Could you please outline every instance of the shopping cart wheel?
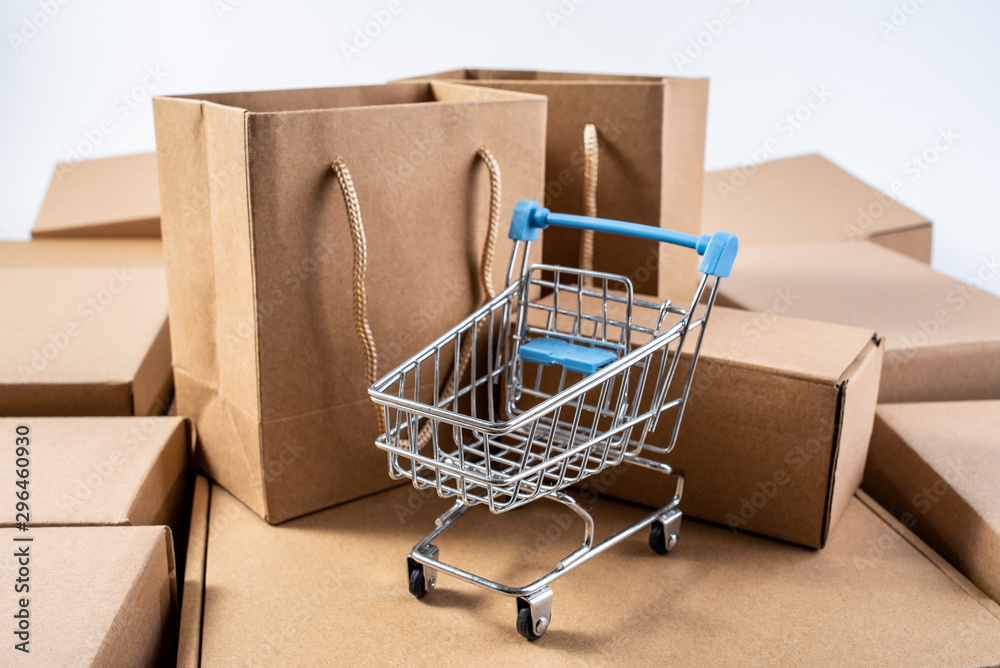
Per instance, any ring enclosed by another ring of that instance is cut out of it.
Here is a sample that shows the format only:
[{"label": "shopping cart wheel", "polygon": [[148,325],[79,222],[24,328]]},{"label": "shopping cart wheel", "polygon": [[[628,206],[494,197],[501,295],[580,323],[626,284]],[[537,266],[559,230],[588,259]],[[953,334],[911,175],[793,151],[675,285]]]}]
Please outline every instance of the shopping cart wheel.
[{"label": "shopping cart wheel", "polygon": [[536,592],[516,599],[517,605],[517,631],[529,641],[534,641],[541,637],[548,628],[551,618],[552,591],[546,586]]},{"label": "shopping cart wheel", "polygon": [[[429,591],[433,589],[436,583],[436,570],[425,566],[421,564],[411,557],[407,557],[408,575],[408,584],[410,593],[418,599],[422,599]],[[436,546],[431,545],[426,549],[425,553],[432,558],[437,558],[438,550]]]},{"label": "shopping cart wheel", "polygon": [[422,565],[415,564],[409,559],[409,592],[418,599],[422,599],[427,593],[427,589],[425,583],[424,571]]},{"label": "shopping cart wheel", "polygon": [[653,521],[650,528],[649,545],[652,550],[658,554],[663,555],[667,554],[674,549],[678,540],[680,528],[681,516],[681,512],[674,510],[669,513],[660,517]]}]

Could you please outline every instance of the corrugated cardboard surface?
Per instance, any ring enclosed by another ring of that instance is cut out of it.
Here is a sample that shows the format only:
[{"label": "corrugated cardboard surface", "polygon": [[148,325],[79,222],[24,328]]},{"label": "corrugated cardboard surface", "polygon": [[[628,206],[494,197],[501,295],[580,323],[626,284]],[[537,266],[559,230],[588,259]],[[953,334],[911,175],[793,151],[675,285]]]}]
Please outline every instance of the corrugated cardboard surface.
[{"label": "corrugated cardboard surface", "polygon": [[34,237],[87,237],[98,236],[159,237],[160,213],[156,158],[155,153],[141,154],[58,164],[32,231]]},{"label": "corrugated cardboard surface", "polygon": [[825,241],[854,241],[868,239],[925,263],[930,263],[932,228],[930,221],[855,177],[820,155],[814,154],[747,165],[737,168],[706,173],[702,209],[702,228],[707,234],[722,229],[738,235],[741,248],[769,245]]},{"label": "corrugated cardboard surface", "polygon": [[[142,525],[169,524],[179,529],[178,515],[189,492],[186,482],[188,453],[186,420],[182,418],[154,417],[91,417],[87,418],[0,418],[0,432],[13,434],[17,425],[29,426],[31,474],[38,483],[31,491],[31,526]],[[10,480],[15,480],[15,457],[4,463]],[[12,514],[0,519],[0,526],[13,526]]]},{"label": "corrugated cardboard surface", "polygon": [[170,352],[165,271],[151,262],[150,247],[140,247],[134,254],[123,246],[121,259],[111,262],[109,248],[97,252],[103,263],[97,266],[89,244],[81,244],[78,254],[70,245],[37,247],[32,243],[0,244],[0,256],[20,256],[25,259],[0,266],[0,309],[6,315],[0,327],[0,343],[6,357],[0,368],[0,415],[141,415],[162,413],[161,402],[171,387]]},{"label": "corrugated cardboard surface", "polygon": [[991,596],[1000,602],[1000,428],[1000,401],[921,403],[884,405],[879,407],[863,486],[868,492]]},{"label": "corrugated cardboard surface", "polygon": [[721,285],[719,300],[722,304],[758,311],[769,311],[791,316],[874,329],[886,340],[879,402],[894,402],[1000,399],[1000,298],[978,288],[1000,271],[996,254],[986,250],[976,275],[965,281],[947,277],[914,260],[864,241],[789,245],[742,249],[730,278]]},{"label": "corrugated cardboard surface", "polygon": [[[881,341],[869,330],[716,307],[711,314],[675,449],[667,455],[645,452],[642,456],[667,463],[685,472],[684,509],[690,516],[816,548],[822,547],[861,481],[874,416],[882,356]],[[646,469],[628,466],[610,470],[585,482],[584,488],[655,507],[665,505],[673,495],[675,479]],[[646,439],[651,446],[666,447],[670,441],[676,410],[662,414],[657,430]],[[679,397],[688,371],[694,339],[687,340],[668,399]],[[645,310],[635,310],[632,322],[649,328],[655,324]],[[610,316],[625,319],[622,305],[613,303],[609,308]],[[584,301],[587,313],[600,313],[597,299],[591,307]],[[633,342],[643,343],[641,334]]]},{"label": "corrugated cardboard surface", "polygon": [[[0,599],[10,630],[15,624],[12,615],[19,609],[18,600],[26,595],[29,600],[30,654],[13,650],[14,637],[9,630],[4,662],[11,665],[166,666],[174,663],[177,616],[177,592],[170,532],[164,527],[72,527],[32,529],[28,532],[0,528],[0,538],[9,549],[3,560],[3,574],[11,584],[2,588]],[[29,592],[15,592],[13,582],[19,571],[15,550],[27,546],[29,550]],[[32,542],[15,542],[15,539],[30,537]]]},{"label": "corrugated cardboard surface", "polygon": [[[584,214],[584,173],[583,128],[588,123],[595,124],[601,145],[597,193],[597,214],[602,217],[652,225],[694,234],[699,230],[708,88],[708,79],[604,75],[573,73],[464,69],[423,76],[419,80],[440,79],[547,96],[548,118],[546,157],[546,206],[557,212]],[[685,250],[658,243],[612,235],[597,235],[593,268],[629,276],[638,291],[678,299],[690,298],[696,286],[696,258]],[[554,265],[579,266],[579,232],[570,229],[548,229],[543,260]]]},{"label": "corrugated cardboard surface", "polygon": [[263,517],[278,522],[390,486],[384,455],[374,448],[375,424],[364,376],[363,354],[353,327],[351,238],[342,194],[330,166],[340,156],[351,171],[360,202],[366,234],[368,318],[378,347],[379,371],[384,374],[469,314],[480,301],[477,275],[487,228],[490,198],[489,173],[476,155],[480,145],[492,151],[502,170],[503,191],[493,284],[503,286],[511,244],[505,232],[515,203],[521,199],[541,199],[544,167],[545,101],[543,97],[442,83],[195,96],[154,99],[178,410],[196,419],[201,467]]},{"label": "corrugated cardboard surface", "polygon": [[114,266],[118,264],[126,264],[130,266],[163,266],[162,242],[157,239],[95,239],[87,238],[73,239],[41,238],[26,242],[0,242],[0,267],[33,266],[37,267],[54,266]]},{"label": "corrugated cardboard surface", "polygon": [[[203,623],[197,636],[190,626],[181,640],[181,658],[199,656],[202,665],[339,664],[543,663],[547,665],[672,664],[843,665],[845,661],[879,665],[982,665],[1000,661],[1000,608],[867,497],[854,497],[826,550],[815,552],[690,520],[684,522],[677,548],[666,558],[653,553],[640,533],[554,583],[553,623],[541,639],[531,644],[515,633],[515,602],[441,575],[436,589],[420,602],[407,593],[405,554],[433,525],[433,518],[450,504],[407,487],[391,490],[276,527],[267,525],[221,488],[213,486],[207,515],[208,539],[203,581],[190,583],[184,599],[203,596]],[[445,561],[520,585],[550,568],[582,538],[582,522],[567,523],[561,506],[540,502],[497,517],[479,508],[436,542]],[[600,537],[646,511],[607,499],[594,508]]]}]

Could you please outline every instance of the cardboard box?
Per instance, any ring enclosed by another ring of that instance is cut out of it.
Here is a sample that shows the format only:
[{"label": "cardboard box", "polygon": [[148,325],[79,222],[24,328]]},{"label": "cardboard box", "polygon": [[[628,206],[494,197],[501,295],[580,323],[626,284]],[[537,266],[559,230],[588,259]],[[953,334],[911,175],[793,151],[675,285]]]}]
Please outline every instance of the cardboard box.
[{"label": "cardboard box", "polygon": [[[814,548],[823,548],[861,481],[875,410],[883,352],[881,339],[870,330],[717,307],[712,310],[674,450],[665,455],[644,451],[641,456],[665,462],[686,473],[682,509],[686,515]],[[674,493],[675,479],[640,467],[622,466],[585,480],[582,488],[655,507],[665,506]],[[687,340],[666,399],[680,398],[696,340]],[[646,437],[649,446],[668,448],[677,410],[662,414],[656,431]],[[650,309],[635,309],[632,323],[651,328],[656,326]],[[625,321],[622,304],[612,302],[608,309],[609,317]],[[584,300],[584,311],[600,315],[600,300]],[[561,367],[551,367],[541,382],[556,381]],[[644,344],[649,336],[633,335],[633,346]]]},{"label": "cardboard box", "polygon": [[41,238],[25,242],[0,242],[0,267],[49,267],[90,266],[105,267],[123,264],[130,266],[163,266],[163,253],[162,242],[157,239],[97,239],[85,238],[75,239]]},{"label": "cardboard box", "polygon": [[724,230],[739,235],[741,248],[791,243],[868,240],[929,264],[931,256],[932,225],[929,220],[894,200],[888,195],[861,181],[822,156],[812,154],[706,173],[702,207],[702,230],[709,233]]},{"label": "cardboard box", "polygon": [[[595,124],[600,148],[597,187],[597,216],[662,227],[694,234],[699,231],[708,91],[708,79],[475,69],[464,69],[438,73],[408,80],[443,80],[543,95],[548,98],[545,205],[554,211],[584,215],[584,125]],[[689,299],[696,287],[696,256],[683,249],[644,240],[613,235],[599,235],[595,242],[593,268],[629,276],[639,292],[677,299]],[[544,262],[566,266],[579,266],[579,231],[552,228],[545,233]]]},{"label": "cardboard box", "polygon": [[32,237],[159,237],[160,213],[156,157],[155,153],[141,154],[58,164],[32,231]]},{"label": "cardboard box", "polygon": [[979,288],[998,271],[995,257],[986,256],[976,275],[965,281],[949,278],[910,258],[868,242],[835,242],[742,249],[730,278],[720,287],[719,303],[755,311],[771,311],[790,316],[875,329],[886,340],[879,403],[898,402],[993,399],[1000,398],[1000,298]]},{"label": "cardboard box", "polygon": [[[764,665],[842,665],[847,659],[877,665],[982,665],[1000,661],[1000,608],[865,495],[850,500],[839,530],[821,553],[691,520],[684,521],[677,547],[667,558],[652,553],[643,534],[631,537],[553,584],[553,622],[544,637],[530,644],[515,632],[515,602],[441,574],[437,588],[420,602],[407,593],[405,555],[451,503],[404,486],[274,527],[267,525],[217,485],[197,502],[207,539],[203,566],[201,579],[186,582],[185,614],[199,607],[190,602],[199,596],[201,615],[185,615],[179,653],[182,666],[250,665],[371,664],[439,665],[443,663],[498,664],[544,662],[551,665],[610,664],[653,665],[691,663],[734,665],[750,661]],[[539,502],[497,517],[480,508],[437,541],[443,560],[512,583],[524,583],[551,569],[582,540],[582,525],[554,504]],[[599,538],[647,512],[614,500],[600,500],[594,509]]]},{"label": "cardboard box", "polygon": [[[158,417],[87,417],[83,418],[0,418],[0,433],[14,434],[16,426],[27,425],[32,479],[30,511],[30,526],[118,526],[169,525],[176,530],[186,525],[188,486],[188,423],[184,418]],[[4,465],[11,480],[17,480],[13,455]],[[10,513],[0,518],[0,527],[14,526],[14,514]]]},{"label": "cardboard box", "polygon": [[[0,529],[0,539],[10,548],[3,562],[2,576],[10,584],[3,587],[0,604],[9,625],[6,661],[13,664],[112,666],[165,666],[174,663],[177,622],[177,589],[170,533],[165,527],[72,527],[64,528],[33,528],[24,533],[15,529]],[[29,653],[23,655],[14,646],[26,640]],[[27,609],[26,632],[23,621],[14,616]],[[12,631],[28,633],[27,638],[10,635]],[[14,556],[16,551],[28,550],[27,556]],[[14,582],[28,588],[16,592]]]},{"label": "cardboard box", "polygon": [[865,490],[994,599],[1000,601],[1000,466],[1000,401],[892,404],[879,407],[863,484]]},{"label": "cardboard box", "polygon": [[0,341],[6,357],[0,368],[0,416],[146,415],[163,413],[165,398],[172,386],[165,272],[153,259],[158,250],[155,245],[40,243],[0,243],[0,309],[5,315],[0,328]]},{"label": "cardboard box", "polygon": [[[350,170],[360,204],[367,246],[367,319],[377,346],[377,371],[383,375],[468,315],[483,300],[478,278],[491,207],[491,177],[477,150],[486,146],[499,165],[503,180],[492,285],[503,286],[512,244],[505,233],[516,201],[541,198],[544,168],[545,99],[539,96],[443,83],[203,95],[154,99],[176,392],[179,414],[192,416],[198,430],[197,465],[270,522],[278,522],[392,486],[384,454],[373,446],[378,429],[368,393],[368,368],[354,325],[352,238],[343,191],[331,166],[340,157]],[[532,262],[542,254],[536,245]]]}]

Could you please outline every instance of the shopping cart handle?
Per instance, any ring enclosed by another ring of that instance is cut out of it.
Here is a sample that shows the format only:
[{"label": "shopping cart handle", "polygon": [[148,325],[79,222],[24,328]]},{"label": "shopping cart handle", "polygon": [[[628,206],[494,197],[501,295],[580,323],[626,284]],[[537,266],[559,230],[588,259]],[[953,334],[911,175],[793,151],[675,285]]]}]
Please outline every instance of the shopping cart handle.
[{"label": "shopping cart handle", "polygon": [[538,241],[540,230],[552,226],[584,230],[591,230],[634,237],[678,245],[696,250],[703,258],[699,266],[699,271],[713,276],[726,277],[730,274],[738,249],[738,238],[733,234],[719,231],[711,235],[706,234],[699,236],[641,224],[567,214],[553,213],[536,202],[529,200],[521,200],[516,204],[509,233],[510,239],[524,241]]}]

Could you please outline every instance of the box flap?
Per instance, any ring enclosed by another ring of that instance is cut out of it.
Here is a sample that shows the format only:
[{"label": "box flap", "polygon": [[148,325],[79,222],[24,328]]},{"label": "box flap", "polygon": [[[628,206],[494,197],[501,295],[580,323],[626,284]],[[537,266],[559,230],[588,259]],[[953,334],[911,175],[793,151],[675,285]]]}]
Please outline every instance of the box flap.
[{"label": "box flap", "polygon": [[160,206],[155,152],[109,158],[62,163],[56,166],[50,185],[32,231],[33,236],[124,236],[159,237]]},{"label": "box flap", "polygon": [[892,404],[880,406],[864,483],[865,489],[896,515],[908,517],[910,527],[994,598],[1000,600],[1000,486],[996,483],[1000,469],[1000,401]]},{"label": "box flap", "polygon": [[[882,340],[874,337],[852,364],[845,370],[840,383],[841,391],[838,404],[839,417],[832,454],[829,496],[821,545],[825,545],[830,532],[836,525],[862,481],[878,396],[883,358]],[[854,444],[854,447],[840,447],[845,443]]]},{"label": "box flap", "polygon": [[[15,425],[26,424],[30,427],[30,455],[32,478],[42,481],[31,490],[30,526],[152,525],[177,479],[186,469],[187,451],[185,418],[87,417],[82,418],[0,418],[0,427],[13,435]],[[13,514],[3,517],[0,526],[13,527]],[[15,460],[12,456],[6,465],[13,480]]]},{"label": "box flap", "polygon": [[[723,230],[739,235],[741,249],[757,246],[809,242],[854,240],[932,226],[926,218],[888,197],[820,155],[814,154],[776,160],[706,173],[703,188],[702,228],[706,233]],[[868,213],[870,207],[875,215]]]}]

